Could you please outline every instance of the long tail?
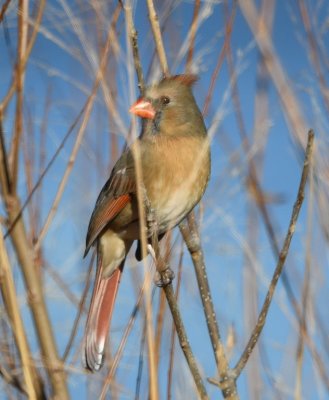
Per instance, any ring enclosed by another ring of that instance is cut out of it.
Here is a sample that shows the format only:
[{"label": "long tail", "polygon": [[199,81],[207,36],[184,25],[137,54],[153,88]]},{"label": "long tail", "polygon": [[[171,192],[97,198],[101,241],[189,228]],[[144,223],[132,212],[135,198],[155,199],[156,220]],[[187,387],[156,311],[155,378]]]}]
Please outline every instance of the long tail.
[{"label": "long tail", "polygon": [[84,337],[84,347],[83,360],[86,368],[93,372],[97,371],[101,368],[103,361],[106,339],[108,335],[109,327],[112,316],[115,301],[122,271],[125,259],[109,278],[102,278],[102,257],[98,255],[96,277],[90,306],[87,319]]}]

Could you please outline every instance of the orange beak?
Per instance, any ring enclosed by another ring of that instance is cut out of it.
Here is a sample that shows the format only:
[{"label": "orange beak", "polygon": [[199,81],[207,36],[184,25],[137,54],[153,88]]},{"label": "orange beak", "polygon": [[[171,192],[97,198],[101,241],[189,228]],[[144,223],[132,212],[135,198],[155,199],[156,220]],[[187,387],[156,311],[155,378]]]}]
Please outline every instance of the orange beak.
[{"label": "orange beak", "polygon": [[137,102],[133,104],[129,110],[129,112],[130,112],[138,116],[143,118],[154,119],[156,113],[151,103],[145,99],[141,98]]}]

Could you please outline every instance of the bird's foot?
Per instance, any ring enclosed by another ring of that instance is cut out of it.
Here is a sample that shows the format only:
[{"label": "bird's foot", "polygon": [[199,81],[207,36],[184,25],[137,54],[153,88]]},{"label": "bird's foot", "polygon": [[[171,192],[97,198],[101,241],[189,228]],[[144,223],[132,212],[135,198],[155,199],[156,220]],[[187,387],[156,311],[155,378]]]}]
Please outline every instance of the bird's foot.
[{"label": "bird's foot", "polygon": [[163,287],[169,285],[172,281],[174,279],[175,275],[171,268],[168,266],[162,271],[156,271],[154,280],[155,284],[159,287]]}]

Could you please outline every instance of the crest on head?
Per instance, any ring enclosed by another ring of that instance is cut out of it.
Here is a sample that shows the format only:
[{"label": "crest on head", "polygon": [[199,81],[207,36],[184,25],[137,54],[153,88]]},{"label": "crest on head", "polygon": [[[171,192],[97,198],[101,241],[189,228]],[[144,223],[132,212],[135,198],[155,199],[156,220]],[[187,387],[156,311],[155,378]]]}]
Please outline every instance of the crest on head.
[{"label": "crest on head", "polygon": [[168,83],[171,81],[174,81],[179,83],[188,87],[190,87],[199,79],[197,75],[193,74],[180,74],[182,75],[177,75],[165,77],[161,80],[160,84],[165,82]]}]

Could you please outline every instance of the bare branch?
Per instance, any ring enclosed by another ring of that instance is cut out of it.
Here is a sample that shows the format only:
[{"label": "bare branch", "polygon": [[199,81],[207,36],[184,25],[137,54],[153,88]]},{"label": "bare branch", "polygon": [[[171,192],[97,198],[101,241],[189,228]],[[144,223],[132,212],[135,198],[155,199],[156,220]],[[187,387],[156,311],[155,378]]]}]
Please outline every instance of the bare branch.
[{"label": "bare branch", "polygon": [[8,256],[4,243],[2,232],[0,230],[0,274],[1,276],[0,283],[2,295],[6,306],[9,318],[16,341],[19,352],[21,357],[23,373],[25,382],[26,392],[30,399],[37,399],[37,394],[41,396],[40,390],[41,388],[38,384],[38,378],[34,369],[32,358],[25,333],[23,323],[20,314],[15,287]]},{"label": "bare branch", "polygon": [[194,212],[192,210],[187,219],[188,225],[184,223],[180,223],[180,230],[191,256],[195,270],[196,275],[206,321],[213,349],[220,379],[220,385],[224,398],[237,399],[238,397],[235,381],[232,376],[225,353],[224,345],[222,343],[217,322],[206,271],[204,257],[202,249],[200,236],[196,224]]},{"label": "bare branch", "polygon": [[165,76],[169,75],[169,69],[166,56],[164,47],[160,28],[157,14],[154,5],[153,0],[147,0],[147,4],[149,12],[149,17],[156,47],[161,67]]},{"label": "bare branch", "polygon": [[6,0],[2,6],[0,12],[0,23],[2,22],[5,15],[7,9],[9,5],[11,0]]},{"label": "bare branch", "polygon": [[294,205],[288,230],[278,261],[267,295],[258,318],[258,320],[245,349],[233,371],[236,378],[240,375],[248,360],[256,344],[264,326],[268,312],[277,283],[281,275],[288,253],[292,237],[296,228],[296,224],[304,198],[304,193],[309,171],[311,159],[313,152],[314,134],[312,130],[308,133],[308,140],[305,154],[304,165],[301,178],[296,201]]},{"label": "bare branch", "polygon": [[12,163],[11,168],[11,186],[10,190],[12,194],[16,193],[17,180],[18,176],[19,150],[23,127],[23,91],[25,72],[25,66],[23,61],[25,56],[27,37],[28,2],[26,0],[20,0],[18,4],[18,41],[17,50],[16,73],[16,102],[15,129],[12,141],[11,158]]},{"label": "bare branch", "polygon": [[197,26],[198,16],[200,8],[201,1],[199,0],[195,0],[194,4],[194,8],[192,21],[190,29],[190,32],[188,36],[190,36],[190,41],[188,53],[187,55],[186,66],[187,71],[190,71],[192,66],[194,50],[195,41]]},{"label": "bare branch", "polygon": [[139,86],[141,96],[143,96],[145,89],[145,85],[142,68],[139,54],[138,45],[138,35],[133,23],[131,3],[127,1],[124,8],[125,9],[126,21],[133,54],[133,58]]}]

